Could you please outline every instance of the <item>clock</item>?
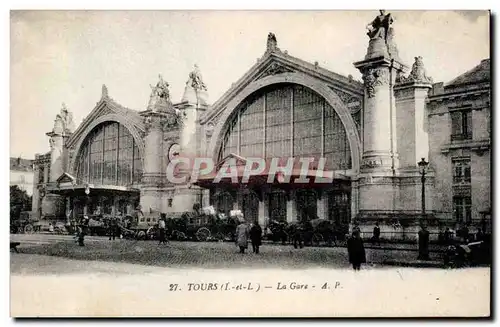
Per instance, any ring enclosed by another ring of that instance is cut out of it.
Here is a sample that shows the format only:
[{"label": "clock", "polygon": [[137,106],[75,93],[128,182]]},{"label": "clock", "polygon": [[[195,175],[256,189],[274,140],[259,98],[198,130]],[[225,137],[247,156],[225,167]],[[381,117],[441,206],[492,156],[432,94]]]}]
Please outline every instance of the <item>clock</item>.
[{"label": "clock", "polygon": [[175,143],[171,145],[168,152],[168,157],[169,161],[171,161],[177,157],[180,153],[180,145],[176,143]]}]

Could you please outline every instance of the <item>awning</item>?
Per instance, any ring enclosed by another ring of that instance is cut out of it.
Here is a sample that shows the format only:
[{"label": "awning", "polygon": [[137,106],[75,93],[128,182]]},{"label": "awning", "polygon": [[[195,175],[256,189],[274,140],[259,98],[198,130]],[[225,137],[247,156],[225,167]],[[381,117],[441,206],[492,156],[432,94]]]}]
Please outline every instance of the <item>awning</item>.
[{"label": "awning", "polygon": [[90,193],[87,195],[98,194],[121,193],[138,193],[141,191],[139,189],[125,186],[111,185],[82,184],[76,185],[55,184],[53,185],[47,185],[47,193],[66,195],[86,195],[86,189]]},{"label": "awning", "polygon": [[[192,183],[205,188],[211,188],[221,184],[224,185],[233,185],[235,186],[243,184],[254,186],[261,186],[267,184],[275,185],[286,188],[301,188],[314,187],[314,188],[331,186],[332,183],[336,183],[344,181],[350,181],[350,177],[346,174],[344,174],[334,171],[327,171],[309,170],[304,174],[301,169],[293,169],[288,179],[283,173],[277,172],[274,177],[266,172],[255,175],[251,175],[244,180],[243,179],[245,166],[238,166],[236,169],[236,178],[227,177],[221,178],[217,176],[217,173],[212,173],[205,175],[199,176],[197,180]],[[325,178],[331,176],[331,179]],[[271,181],[267,180],[271,177]]]}]

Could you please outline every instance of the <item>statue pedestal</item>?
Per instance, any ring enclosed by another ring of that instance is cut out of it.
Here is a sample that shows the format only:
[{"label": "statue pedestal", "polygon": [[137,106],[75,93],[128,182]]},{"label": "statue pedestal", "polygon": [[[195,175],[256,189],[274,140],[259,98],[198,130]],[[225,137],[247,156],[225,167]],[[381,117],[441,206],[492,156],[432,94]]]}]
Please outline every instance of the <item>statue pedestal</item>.
[{"label": "statue pedestal", "polygon": [[376,38],[374,39],[370,39],[365,60],[381,57],[389,57],[388,48],[386,43],[384,39],[382,38]]}]

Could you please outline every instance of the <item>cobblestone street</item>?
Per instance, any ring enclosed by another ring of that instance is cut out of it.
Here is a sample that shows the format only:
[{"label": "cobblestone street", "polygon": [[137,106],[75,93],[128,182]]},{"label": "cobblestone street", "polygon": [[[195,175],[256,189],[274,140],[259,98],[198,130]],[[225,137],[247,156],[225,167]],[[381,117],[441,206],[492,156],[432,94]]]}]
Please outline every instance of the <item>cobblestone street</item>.
[{"label": "cobblestone street", "polygon": [[[234,243],[222,242],[171,242],[167,245],[160,245],[155,241],[136,241],[119,239],[111,242],[106,238],[93,237],[86,241],[86,247],[81,247],[76,244],[68,237],[50,238],[50,236],[36,235],[39,241],[23,246],[18,250],[22,253],[55,256],[80,260],[92,260],[116,262],[125,262],[146,265],[169,267],[234,268],[282,268],[293,269],[297,268],[330,267],[345,268],[349,267],[346,247],[323,248],[307,247],[301,249],[295,249],[290,245],[279,245],[271,244],[262,246],[260,255],[251,253],[251,245],[249,253],[243,254],[239,253]],[[367,265],[371,267],[381,267],[385,260],[407,260],[417,256],[417,251],[395,250],[366,249]],[[434,259],[438,259],[438,254],[433,253]]]}]

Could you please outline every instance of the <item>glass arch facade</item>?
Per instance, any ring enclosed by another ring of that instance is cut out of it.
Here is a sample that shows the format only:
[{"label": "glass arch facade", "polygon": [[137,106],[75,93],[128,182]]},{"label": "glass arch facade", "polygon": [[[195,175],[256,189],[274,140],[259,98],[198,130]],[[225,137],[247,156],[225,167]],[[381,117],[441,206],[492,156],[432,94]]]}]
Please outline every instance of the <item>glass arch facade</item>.
[{"label": "glass arch facade", "polygon": [[258,157],[268,159],[276,157],[324,157],[326,161],[325,169],[334,170],[343,170],[352,168],[351,154],[346,132],[340,118],[332,107],[320,95],[306,87],[294,84],[278,84],[260,90],[249,97],[240,104],[231,118],[225,132],[219,154],[219,160],[232,153],[245,157]]},{"label": "glass arch facade", "polygon": [[142,161],[140,156],[138,147],[133,137],[126,127],[116,122],[106,122],[95,127],[89,134],[83,143],[77,158],[76,171],[77,183],[88,183],[102,185],[131,186],[140,183],[142,175]]}]

